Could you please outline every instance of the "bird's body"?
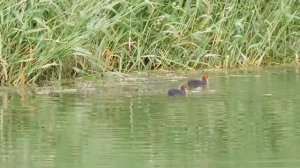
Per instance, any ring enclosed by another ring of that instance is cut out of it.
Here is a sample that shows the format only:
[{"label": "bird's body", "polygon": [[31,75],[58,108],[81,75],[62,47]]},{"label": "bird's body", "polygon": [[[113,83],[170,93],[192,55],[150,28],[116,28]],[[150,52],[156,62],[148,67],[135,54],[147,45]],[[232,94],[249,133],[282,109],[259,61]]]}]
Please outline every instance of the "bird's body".
[{"label": "bird's body", "polygon": [[176,97],[179,96],[183,96],[183,97],[187,96],[188,90],[187,91],[188,87],[187,85],[183,85],[179,88],[181,89],[169,89],[168,92],[168,96]]},{"label": "bird's body", "polygon": [[188,81],[188,87],[192,89],[203,88],[207,86],[208,86],[209,82],[208,77],[208,75],[204,75],[202,78],[202,80],[194,80],[196,79]]}]

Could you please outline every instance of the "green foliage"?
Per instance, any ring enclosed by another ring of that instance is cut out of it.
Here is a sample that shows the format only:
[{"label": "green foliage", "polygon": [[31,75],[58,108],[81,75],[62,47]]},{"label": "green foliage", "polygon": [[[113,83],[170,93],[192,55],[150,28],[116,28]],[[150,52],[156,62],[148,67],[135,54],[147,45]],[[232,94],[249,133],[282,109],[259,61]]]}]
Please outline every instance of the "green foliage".
[{"label": "green foliage", "polygon": [[1,83],[25,83],[43,80],[70,78],[81,75],[111,71],[127,72],[134,70],[145,70],[161,68],[165,69],[222,68],[230,68],[242,66],[257,66],[278,63],[291,63],[299,56],[300,34],[300,5],[298,0],[283,1],[253,0],[227,0],[223,1],[191,0],[162,1],[154,0],[89,0],[77,1],[58,0],[50,1],[30,0],[14,1],[0,1],[0,51]]}]

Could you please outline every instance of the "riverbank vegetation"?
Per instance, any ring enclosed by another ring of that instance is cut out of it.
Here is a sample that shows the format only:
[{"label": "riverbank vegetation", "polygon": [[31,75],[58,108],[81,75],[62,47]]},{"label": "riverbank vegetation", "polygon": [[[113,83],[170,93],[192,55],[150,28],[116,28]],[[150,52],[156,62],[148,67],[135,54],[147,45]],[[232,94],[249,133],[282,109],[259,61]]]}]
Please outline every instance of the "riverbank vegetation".
[{"label": "riverbank vegetation", "polygon": [[155,69],[180,69],[248,67],[276,64],[291,63],[298,60],[300,41],[300,4],[298,0],[281,1],[257,0],[244,1],[240,0],[227,0],[223,1],[211,0],[179,0],[172,2],[164,0],[160,1],[156,0],[76,0],[72,1],[64,0],[14,0],[0,2],[0,67],[1,84],[10,83],[15,84],[36,82],[36,81],[68,78],[111,71],[125,72]]}]

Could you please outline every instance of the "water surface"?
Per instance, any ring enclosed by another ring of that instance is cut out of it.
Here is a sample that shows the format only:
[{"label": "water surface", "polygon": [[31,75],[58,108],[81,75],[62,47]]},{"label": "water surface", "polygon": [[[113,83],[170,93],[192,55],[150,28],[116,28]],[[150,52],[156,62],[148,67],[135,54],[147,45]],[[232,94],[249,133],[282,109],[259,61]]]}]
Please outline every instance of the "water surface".
[{"label": "water surface", "polygon": [[299,111],[300,93],[299,89],[300,75],[295,69],[265,70],[257,71],[209,72],[211,78],[209,91],[201,92],[191,92],[187,98],[171,98],[166,96],[168,88],[177,87],[188,79],[196,78],[200,75],[195,72],[190,74],[171,75],[163,78],[156,75],[144,78],[128,78],[105,81],[101,80],[82,84],[75,83],[70,86],[61,85],[59,89],[51,89],[26,87],[10,88],[0,88],[1,103],[0,112],[0,167],[18,167],[31,168],[54,167],[126,167],[130,168],[151,167],[183,167],[242,168],[286,167],[295,168],[300,166],[300,115]]}]

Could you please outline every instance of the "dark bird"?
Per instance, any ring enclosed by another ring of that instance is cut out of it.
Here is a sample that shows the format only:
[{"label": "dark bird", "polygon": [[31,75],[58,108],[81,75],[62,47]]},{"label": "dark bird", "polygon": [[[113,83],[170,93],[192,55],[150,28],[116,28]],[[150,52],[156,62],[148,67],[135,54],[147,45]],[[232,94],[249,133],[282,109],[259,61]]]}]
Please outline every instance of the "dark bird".
[{"label": "dark bird", "polygon": [[209,82],[209,78],[207,74],[205,74],[204,76],[203,74],[202,80],[192,80],[188,81],[188,87],[192,89],[204,88],[204,87],[208,86]]},{"label": "dark bird", "polygon": [[188,86],[189,85],[185,84],[181,86],[180,89],[169,89],[168,92],[168,96],[174,96],[172,97],[178,96],[182,96],[186,97],[188,92]]}]

